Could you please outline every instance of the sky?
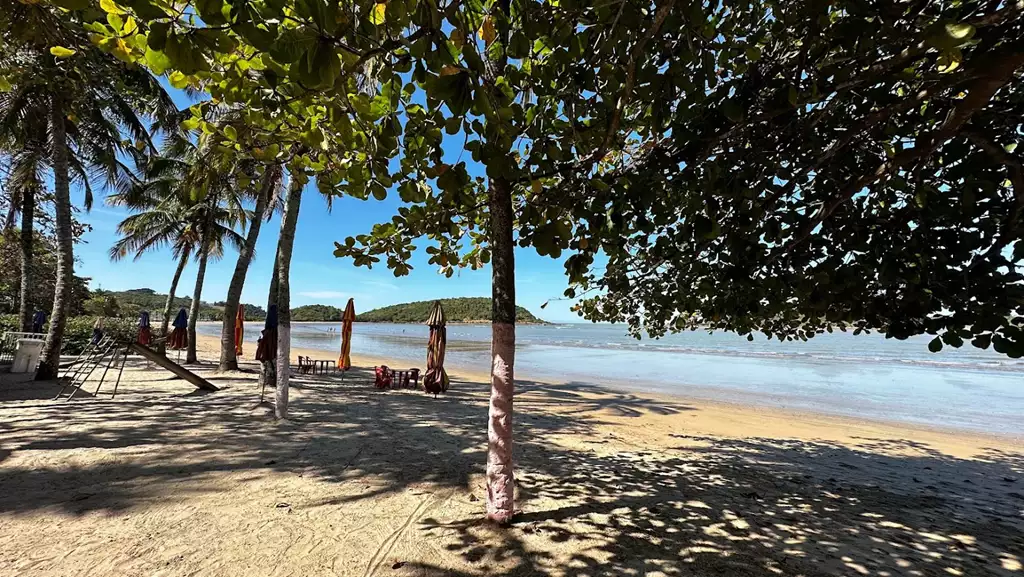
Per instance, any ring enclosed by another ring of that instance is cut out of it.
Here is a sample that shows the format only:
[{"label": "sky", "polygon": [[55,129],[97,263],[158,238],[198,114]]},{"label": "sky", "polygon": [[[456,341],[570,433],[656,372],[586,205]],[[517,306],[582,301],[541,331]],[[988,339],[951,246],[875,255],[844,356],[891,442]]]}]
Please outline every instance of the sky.
[{"label": "sky", "polygon": [[[389,221],[402,203],[394,192],[383,201],[335,198],[331,211],[311,181],[303,195],[291,266],[291,305],[323,304],[343,308],[349,298],[354,298],[357,312],[397,303],[455,297],[490,297],[490,267],[477,270],[463,269],[448,279],[427,263],[426,240],[416,242],[418,249],[411,262],[413,269],[409,275],[396,278],[382,262],[369,269],[354,266],[350,260],[333,257],[334,242],[359,234],[369,233],[373,224]],[[130,213],[120,208],[97,203],[90,213],[79,212],[78,219],[93,227],[75,248],[77,260],[76,275],[90,278],[91,289],[118,290],[150,288],[159,293],[167,293],[176,265],[168,249],[148,253],[138,260],[109,261],[109,249],[117,238],[117,224]],[[538,317],[551,322],[582,322],[570,309],[572,302],[561,300],[567,283],[562,259],[539,256],[534,249],[516,247],[516,301]],[[254,258],[247,275],[242,297],[243,302],[265,307],[280,223],[279,214],[262,226]],[[237,252],[226,247],[224,259],[208,264],[202,297],[207,302],[224,301],[237,258]],[[193,261],[186,267],[176,292],[180,296],[192,296],[198,265]],[[445,138],[445,158],[453,160],[460,156],[463,138]],[[178,105],[184,107],[190,104],[185,94],[167,86]],[[81,206],[83,191],[72,190],[73,202]],[[470,166],[471,175],[484,174],[481,166]],[[461,158],[471,162],[468,152]]]}]

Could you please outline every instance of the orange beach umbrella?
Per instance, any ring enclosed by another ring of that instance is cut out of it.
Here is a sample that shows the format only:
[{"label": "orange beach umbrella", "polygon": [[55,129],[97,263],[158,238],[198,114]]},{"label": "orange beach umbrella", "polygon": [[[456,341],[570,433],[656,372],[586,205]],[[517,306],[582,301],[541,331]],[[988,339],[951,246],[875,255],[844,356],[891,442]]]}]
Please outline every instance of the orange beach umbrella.
[{"label": "orange beach umbrella", "polygon": [[351,368],[351,358],[350,360],[352,329],[353,323],[355,319],[354,301],[351,297],[347,303],[342,320],[342,338],[341,349],[337,364],[339,370],[346,371]]},{"label": "orange beach umbrella", "polygon": [[236,316],[235,325],[235,330],[234,334],[235,338],[235,352],[237,356],[241,356],[243,353],[244,325],[244,305],[239,303]]}]

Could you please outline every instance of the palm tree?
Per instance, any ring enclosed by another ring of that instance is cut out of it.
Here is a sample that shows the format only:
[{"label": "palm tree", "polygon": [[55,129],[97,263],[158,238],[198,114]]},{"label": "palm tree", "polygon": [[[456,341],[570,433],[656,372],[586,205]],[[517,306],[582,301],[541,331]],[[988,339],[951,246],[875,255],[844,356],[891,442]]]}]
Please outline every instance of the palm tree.
[{"label": "palm tree", "polygon": [[232,192],[231,180],[222,176],[223,167],[212,165],[208,147],[194,145],[186,138],[169,138],[161,156],[147,164],[144,180],[137,185],[107,198],[109,204],[128,208],[136,213],[120,223],[118,230],[121,237],[110,250],[111,260],[118,260],[132,253],[137,259],[149,251],[168,246],[178,263],[165,304],[161,334],[166,335],[178,282],[189,257],[193,254],[200,265],[191,305],[189,329],[191,341],[186,362],[195,362],[195,322],[198,315],[207,264],[210,258],[216,260],[222,257],[225,241],[241,249],[246,242],[234,228],[245,223],[248,215]]},{"label": "palm tree", "polygon": [[70,187],[73,180],[84,187],[86,209],[91,207],[93,194],[91,183],[95,178],[112,187],[122,187],[132,180],[132,172],[122,159],[154,150],[146,125],[146,117],[165,117],[177,112],[169,97],[151,75],[93,47],[80,20],[81,12],[60,10],[48,4],[24,3],[14,0],[0,0],[0,29],[7,31],[0,52],[3,68],[13,73],[5,77],[11,89],[0,95],[0,143],[47,142],[41,156],[53,172],[56,235],[58,247],[56,285],[50,324],[37,377],[42,380],[55,377],[61,351],[74,265]]},{"label": "palm tree", "polygon": [[9,153],[6,158],[9,170],[5,184],[5,190],[9,192],[9,208],[5,228],[11,230],[19,213],[21,217],[21,224],[19,233],[21,256],[19,306],[19,322],[21,331],[26,332],[31,331],[33,310],[30,304],[33,279],[32,274],[34,242],[34,215],[37,196],[42,189],[43,177],[43,159],[45,148],[42,143],[34,142],[18,150],[16,144],[3,146]]},{"label": "palm tree", "polygon": [[136,261],[147,252],[169,246],[177,263],[164,307],[161,334],[166,336],[175,294],[180,278],[190,256],[200,240],[198,232],[192,221],[194,218],[191,207],[184,203],[175,195],[164,197],[151,194],[128,200],[122,195],[108,197],[108,204],[127,206],[138,213],[125,218],[118,226],[117,231],[121,237],[110,250],[111,260],[120,260],[131,254]]},{"label": "palm tree", "polygon": [[235,352],[236,348],[234,326],[247,271],[252,260],[264,217],[269,218],[277,204],[282,177],[282,167],[277,164],[265,168],[260,184],[256,192],[255,207],[243,247],[240,251],[229,287],[224,307],[221,342],[221,351],[218,371],[237,370],[238,364]]},{"label": "palm tree", "polygon": [[290,175],[291,180],[285,202],[275,263],[278,316],[278,339],[276,371],[275,406],[275,414],[278,419],[287,419],[289,389],[290,329],[290,285],[289,281],[290,263],[300,207],[302,191],[307,181],[306,175],[299,171],[293,171]]}]

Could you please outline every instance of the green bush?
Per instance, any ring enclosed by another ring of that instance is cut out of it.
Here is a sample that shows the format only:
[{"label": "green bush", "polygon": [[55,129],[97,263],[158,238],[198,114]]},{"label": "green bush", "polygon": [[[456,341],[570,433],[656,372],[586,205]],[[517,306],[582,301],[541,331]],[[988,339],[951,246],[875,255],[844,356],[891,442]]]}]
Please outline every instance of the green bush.
[{"label": "green bush", "polygon": [[14,314],[4,314],[0,316],[0,333],[11,331],[20,331],[20,323],[18,315]]},{"label": "green bush", "polygon": [[[71,355],[80,353],[91,342],[93,326],[97,317],[87,316],[78,316],[68,320],[64,336],[62,354]],[[138,319],[120,318],[106,318],[104,329],[105,334],[114,336],[123,341],[133,341],[137,337],[138,327]],[[20,331],[20,326],[17,315],[0,315],[0,333],[10,331]]]},{"label": "green bush", "polygon": [[[80,353],[91,342],[93,326],[97,317],[85,316],[80,316],[69,319],[65,331],[62,354],[70,355]],[[138,332],[138,321],[134,319],[114,318],[106,318],[104,328],[104,333],[126,342],[135,340]]]}]

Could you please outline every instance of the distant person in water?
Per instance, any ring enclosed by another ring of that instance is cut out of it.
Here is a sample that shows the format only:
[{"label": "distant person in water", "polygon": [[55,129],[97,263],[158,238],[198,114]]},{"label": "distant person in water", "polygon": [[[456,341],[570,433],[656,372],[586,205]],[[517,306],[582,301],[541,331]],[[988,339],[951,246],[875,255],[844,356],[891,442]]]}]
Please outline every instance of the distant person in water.
[{"label": "distant person in water", "polygon": [[104,317],[98,317],[94,324],[91,343],[95,345],[99,343],[103,336],[104,322]]}]

